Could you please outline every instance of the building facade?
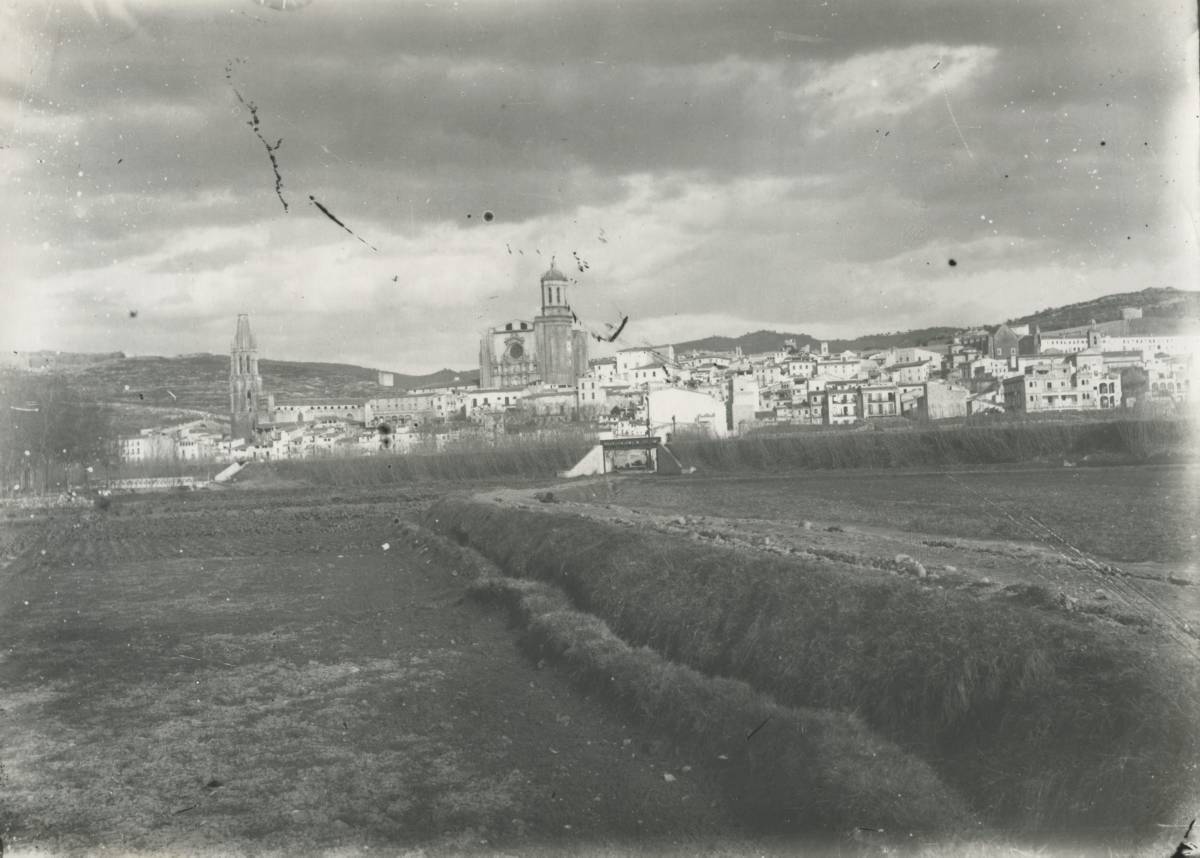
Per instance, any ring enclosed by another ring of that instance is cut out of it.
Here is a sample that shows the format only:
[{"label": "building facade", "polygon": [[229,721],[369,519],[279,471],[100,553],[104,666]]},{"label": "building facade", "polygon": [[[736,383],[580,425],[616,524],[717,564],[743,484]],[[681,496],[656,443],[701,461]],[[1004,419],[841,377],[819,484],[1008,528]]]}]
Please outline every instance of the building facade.
[{"label": "building facade", "polygon": [[514,320],[484,332],[480,345],[480,388],[490,388],[541,385],[574,387],[578,378],[587,371],[588,334],[579,326],[569,303],[569,280],[553,263],[540,279],[541,312],[532,321]]},{"label": "building facade", "polygon": [[1100,353],[1091,354],[1084,352],[1055,363],[1027,365],[1022,374],[1004,379],[1001,384],[1005,411],[1012,413],[1027,413],[1074,410],[1111,409],[1121,406],[1121,386],[1119,373],[1105,371]]}]

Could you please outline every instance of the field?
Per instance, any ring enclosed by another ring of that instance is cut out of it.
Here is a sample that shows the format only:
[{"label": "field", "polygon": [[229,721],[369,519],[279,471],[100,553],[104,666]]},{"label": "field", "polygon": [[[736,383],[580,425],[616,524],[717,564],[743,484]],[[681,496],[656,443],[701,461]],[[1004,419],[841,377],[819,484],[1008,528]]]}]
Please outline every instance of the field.
[{"label": "field", "polygon": [[1199,605],[1194,547],[1195,489],[1191,468],[1140,468],[805,473],[767,477],[610,478],[586,481],[548,493],[481,492],[474,504],[438,503],[424,520],[491,558],[512,577],[553,584],[577,607],[601,617],[623,638],[712,675],[737,677],[786,704],[857,714],[871,729],[920,755],[1001,829],[1052,832],[1144,829],[1196,798],[1191,750],[1198,735],[1188,711],[1195,687]]},{"label": "field", "polygon": [[119,503],[108,513],[66,514],[6,524],[26,551],[6,568],[0,595],[0,747],[4,747],[0,824],[11,855],[36,847],[54,854],[112,849],[150,853],[250,849],[300,855],[341,848],[434,847],[487,851],[516,844],[567,848],[638,837],[685,844],[728,831],[721,798],[704,772],[657,752],[659,742],[571,691],[564,679],[521,658],[500,615],[463,601],[467,580],[432,560],[398,518],[427,499],[421,492],[335,498],[310,491],[152,497]]},{"label": "field", "polygon": [[[668,635],[676,601],[656,602],[663,633],[647,647],[626,647],[600,620],[637,646],[647,637],[604,615],[603,598],[511,587],[504,562],[495,566],[411,523],[470,500],[534,519],[494,544],[540,539],[538,551],[558,550],[537,523],[564,514],[580,530],[571,557],[609,538],[647,556],[735,557],[748,574],[761,559],[817,558],[834,575],[875,576],[905,600],[903,583],[915,577],[901,553],[929,570],[919,585],[1022,619],[1026,610],[1090,641],[1159,640],[1158,624],[1177,630],[1200,616],[1194,563],[1195,473],[1183,467],[805,473],[782,476],[624,478],[522,487],[504,479],[310,487],[309,474],[251,467],[239,488],[119,499],[110,510],[9,514],[0,548],[0,829],[10,854],[92,854],[101,846],[124,853],[342,854],[420,849],[429,854],[880,854],[881,844],[843,820],[845,809],[894,776],[911,783],[927,776],[891,749],[917,747],[899,733],[854,739],[854,747],[893,760],[852,789],[854,749],[824,775],[821,744],[866,728],[777,695],[760,698],[753,670],[734,671],[749,687],[696,671],[688,653],[716,652],[702,640]],[[1006,829],[942,831],[919,854],[1015,855],[1054,843],[1052,855],[1168,854],[1182,828],[1172,816],[1159,831],[1095,827],[1086,845],[1050,827],[1031,836]],[[783,833],[745,811],[745,795],[782,794],[806,765],[784,728],[807,732],[825,795],[846,796],[827,812],[837,825]],[[626,690],[615,693],[588,664],[595,657],[622,674]],[[741,734],[750,713],[767,713],[754,746]],[[731,732],[751,756],[716,753]],[[679,703],[676,685],[699,697],[699,711]],[[729,699],[737,717],[715,731]],[[726,755],[760,782],[730,772]],[[506,619],[496,600],[525,612]],[[773,659],[762,627],[755,645]],[[873,806],[875,817],[905,809]]]},{"label": "field", "polygon": [[[1005,468],[925,471],[816,471],[775,476],[691,476],[684,480],[633,480],[615,484],[617,503],[641,510],[793,523],[811,520],[827,525],[853,525],[950,536],[1030,542],[1061,548],[1063,539],[1085,552],[1114,561],[1194,561],[1200,551],[1200,468],[1171,466],[1116,466],[1106,467]],[[579,492],[578,497],[606,496],[605,490]]]}]

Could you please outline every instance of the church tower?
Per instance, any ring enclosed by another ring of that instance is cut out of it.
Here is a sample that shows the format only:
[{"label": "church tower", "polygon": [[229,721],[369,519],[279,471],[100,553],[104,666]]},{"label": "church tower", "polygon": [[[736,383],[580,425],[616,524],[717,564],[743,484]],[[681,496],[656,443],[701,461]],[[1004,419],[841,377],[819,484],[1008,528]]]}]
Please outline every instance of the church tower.
[{"label": "church tower", "polygon": [[540,380],[543,385],[573,386],[586,367],[586,332],[575,330],[573,313],[570,307],[568,292],[569,280],[556,267],[552,259],[550,268],[541,276],[541,313],[533,320]]},{"label": "church tower", "polygon": [[262,380],[259,374],[256,341],[250,329],[248,314],[240,314],[237,320],[237,327],[231,351],[230,382],[231,438],[250,441],[254,439],[258,423],[259,404],[262,393]]}]

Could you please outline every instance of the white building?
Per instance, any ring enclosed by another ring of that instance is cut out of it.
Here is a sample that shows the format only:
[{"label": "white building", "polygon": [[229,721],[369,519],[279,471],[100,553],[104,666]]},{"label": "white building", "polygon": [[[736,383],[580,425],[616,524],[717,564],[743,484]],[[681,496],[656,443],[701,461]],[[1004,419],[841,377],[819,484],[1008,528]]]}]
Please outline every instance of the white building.
[{"label": "white building", "polygon": [[598,377],[589,372],[579,379],[576,386],[577,400],[577,406],[582,412],[603,410],[607,402],[607,389]]},{"label": "white building", "polygon": [[465,418],[472,420],[479,420],[481,414],[489,412],[501,412],[518,406],[529,396],[531,389],[523,386],[510,386],[498,388],[480,388],[469,391],[464,396],[463,406]]},{"label": "white building", "polygon": [[862,362],[856,357],[839,357],[831,359],[824,359],[817,363],[815,375],[824,376],[828,378],[846,380],[856,378],[859,374]]},{"label": "white building", "polygon": [[722,438],[728,434],[725,403],[709,394],[675,388],[663,388],[650,391],[648,399],[649,419],[653,435],[667,432],[700,431]]},{"label": "white building", "polygon": [[675,364],[674,345],[634,347],[620,350],[616,355],[616,380],[632,381],[631,373],[635,370],[652,365]]}]

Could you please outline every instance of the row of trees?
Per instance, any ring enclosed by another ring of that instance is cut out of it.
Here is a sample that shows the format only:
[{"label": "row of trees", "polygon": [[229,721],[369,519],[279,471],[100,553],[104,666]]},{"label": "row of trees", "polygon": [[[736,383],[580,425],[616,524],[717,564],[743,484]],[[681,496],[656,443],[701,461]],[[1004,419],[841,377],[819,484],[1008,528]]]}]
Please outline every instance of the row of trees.
[{"label": "row of trees", "polygon": [[116,449],[110,412],[106,407],[76,390],[61,376],[6,372],[0,375],[0,472],[3,478],[3,493],[48,491],[66,487],[73,479],[87,482],[89,469],[106,468],[115,463]]}]

